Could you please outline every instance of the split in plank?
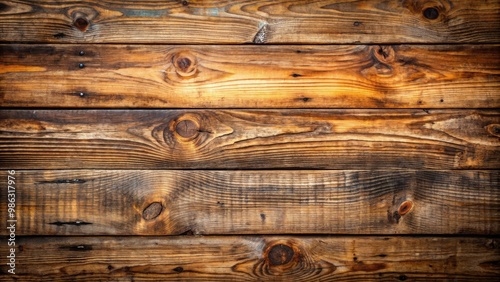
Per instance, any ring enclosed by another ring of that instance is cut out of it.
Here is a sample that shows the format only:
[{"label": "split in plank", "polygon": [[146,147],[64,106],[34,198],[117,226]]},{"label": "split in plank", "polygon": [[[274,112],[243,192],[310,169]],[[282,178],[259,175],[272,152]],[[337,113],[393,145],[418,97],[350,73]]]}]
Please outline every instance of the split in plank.
[{"label": "split in plank", "polygon": [[16,275],[7,274],[7,264],[0,264],[0,278],[5,281],[198,281],[369,281],[392,280],[427,281],[442,280],[465,281],[493,281],[500,276],[498,265],[500,260],[499,241],[491,238],[431,237],[322,237],[230,236],[202,237],[184,236],[179,237],[31,237],[18,239]]},{"label": "split in plank", "polygon": [[228,44],[251,43],[259,44],[272,43],[314,44],[349,43],[391,43],[395,42],[416,43],[497,43],[500,36],[500,1],[440,0],[418,0],[390,1],[383,0],[349,1],[330,0],[314,1],[258,0],[248,1],[240,0],[234,1],[204,0],[168,1],[153,0],[145,1],[110,1],[94,0],[82,2],[49,0],[45,1],[2,1],[0,8],[0,31],[2,42],[87,43],[165,43]]},{"label": "split in plank", "polygon": [[120,169],[274,169],[284,168],[335,169],[494,169],[500,168],[500,112],[496,110],[270,110],[21,110],[1,110],[0,115],[0,168],[11,169],[78,169],[87,168]]},{"label": "split in plank", "polygon": [[[498,170],[484,171],[261,171],[147,171],[51,170],[45,171],[16,171],[17,235],[138,235],[223,234],[467,234],[472,235],[500,234],[500,174]],[[0,212],[1,218],[7,218],[7,205],[1,205]],[[1,189],[0,194],[6,200],[7,189]],[[4,229],[1,233],[7,235],[8,230]]]},{"label": "split in plank", "polygon": [[152,45],[0,45],[3,60],[0,64],[0,103],[3,107],[112,108],[134,107],[149,108],[404,108],[500,108],[500,45],[395,45],[373,46],[364,45],[336,46],[163,46]]}]

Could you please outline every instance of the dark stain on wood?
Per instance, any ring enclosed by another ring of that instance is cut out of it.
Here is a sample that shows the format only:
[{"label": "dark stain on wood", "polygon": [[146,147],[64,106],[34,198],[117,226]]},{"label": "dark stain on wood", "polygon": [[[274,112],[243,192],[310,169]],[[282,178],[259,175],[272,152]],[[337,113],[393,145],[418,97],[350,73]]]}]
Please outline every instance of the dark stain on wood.
[{"label": "dark stain on wood", "polygon": [[372,272],[378,271],[386,268],[388,266],[384,263],[365,263],[361,261],[357,261],[350,267],[351,271],[355,271]]}]

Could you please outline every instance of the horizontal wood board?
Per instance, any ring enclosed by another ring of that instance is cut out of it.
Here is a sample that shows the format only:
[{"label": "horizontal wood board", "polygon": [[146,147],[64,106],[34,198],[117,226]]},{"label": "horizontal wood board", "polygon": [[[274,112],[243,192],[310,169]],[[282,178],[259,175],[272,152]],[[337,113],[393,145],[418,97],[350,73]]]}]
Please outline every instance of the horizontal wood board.
[{"label": "horizontal wood board", "polygon": [[24,45],[0,45],[2,57],[0,64],[0,105],[4,107],[101,108],[327,108],[500,108],[500,45],[396,45],[277,46],[169,45]]},{"label": "horizontal wood board", "polygon": [[461,0],[413,0],[391,1],[382,0],[348,1],[325,0],[321,1],[249,0],[237,0],[135,1],[63,1],[48,0],[44,1],[2,1],[0,8],[0,33],[2,42],[83,43],[138,43],[239,44],[244,43],[267,44],[302,44],[307,43],[322,44],[345,43],[499,43],[500,31],[500,2],[496,0],[477,1]]},{"label": "horizontal wood board", "polygon": [[[202,237],[183,236],[179,237],[155,237],[151,238],[135,237],[66,237],[20,238],[17,245],[19,265],[16,275],[6,276],[4,281],[189,281],[416,281],[494,281],[500,274],[498,266],[500,258],[499,241],[491,238],[389,237],[320,237],[236,236]],[[3,263],[0,267],[2,273],[8,269]]]},{"label": "horizontal wood board", "polygon": [[500,168],[500,116],[498,110],[310,110],[73,110],[1,110],[0,115],[0,167],[6,169],[73,169],[92,168],[115,169],[277,169],[281,168],[340,169],[494,169]]},{"label": "horizontal wood board", "polygon": [[[17,226],[16,233],[20,235],[141,235],[216,234],[464,234],[485,235],[500,234],[500,171],[311,171],[294,170],[290,171],[158,171],[139,170],[127,171],[98,170],[16,171]],[[0,207],[0,215],[9,219],[6,204]],[[7,189],[2,189],[0,195],[6,199]],[[8,235],[8,229],[2,228],[0,234]],[[1,178],[7,178],[5,173],[1,173]]]}]

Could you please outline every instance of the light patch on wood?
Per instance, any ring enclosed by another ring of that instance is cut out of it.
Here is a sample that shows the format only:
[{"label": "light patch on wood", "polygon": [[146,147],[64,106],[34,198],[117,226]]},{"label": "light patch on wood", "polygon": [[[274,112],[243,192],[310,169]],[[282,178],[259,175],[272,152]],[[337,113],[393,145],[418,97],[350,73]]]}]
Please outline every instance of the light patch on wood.
[{"label": "light patch on wood", "polygon": [[47,69],[43,67],[34,66],[20,65],[0,65],[0,74],[6,73],[25,72],[40,72],[47,71]]},{"label": "light patch on wood", "polygon": [[262,24],[262,25],[257,33],[254,38],[253,42],[256,44],[265,44],[267,40],[269,31],[270,31],[269,25],[266,23]]}]

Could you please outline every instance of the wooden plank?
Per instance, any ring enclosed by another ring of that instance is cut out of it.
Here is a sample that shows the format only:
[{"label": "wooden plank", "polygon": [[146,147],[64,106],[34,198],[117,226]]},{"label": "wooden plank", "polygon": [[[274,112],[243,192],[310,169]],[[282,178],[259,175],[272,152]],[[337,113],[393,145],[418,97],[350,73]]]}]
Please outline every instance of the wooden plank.
[{"label": "wooden plank", "polygon": [[17,239],[16,275],[7,274],[8,265],[0,264],[0,278],[4,281],[198,281],[386,281],[494,281],[500,274],[498,266],[500,259],[499,240],[490,238],[394,237],[278,237],[236,236],[202,237],[183,236],[166,238],[162,237],[145,238],[139,237],[30,237]]},{"label": "wooden plank", "polygon": [[0,68],[0,104],[4,107],[30,107],[113,108],[118,107],[167,108],[500,108],[500,45],[395,45],[373,46],[363,45],[315,46],[227,46],[75,45],[0,45],[2,60]]},{"label": "wooden plank", "polygon": [[498,110],[312,110],[308,111],[294,110],[121,110],[2,110],[0,114],[0,168],[11,169],[67,169],[71,168],[136,169],[256,169],[273,168],[352,169],[496,169],[500,167],[500,115]]},{"label": "wooden plank", "polygon": [[321,43],[391,43],[395,42],[456,43],[498,42],[500,35],[500,4],[499,0],[475,1],[464,0],[442,1],[438,0],[424,1],[392,1],[378,0],[356,1],[325,0],[321,1],[288,1],[284,0],[234,1],[204,0],[170,1],[151,0],[145,1],[63,1],[47,0],[43,1],[2,1],[0,8],[0,31],[2,41],[68,43],[215,43]]},{"label": "wooden plank", "polygon": [[[16,235],[168,235],[191,234],[437,234],[500,234],[500,174],[498,170],[486,171],[256,171],[164,171],[136,170],[132,171],[64,170],[56,171],[45,170],[41,171],[16,171]],[[7,205],[1,205],[0,211],[1,218],[8,218]],[[7,189],[1,189],[0,195],[6,199]],[[8,235],[8,229],[2,229],[0,234]],[[2,172],[1,179],[7,179],[6,172]]]}]

